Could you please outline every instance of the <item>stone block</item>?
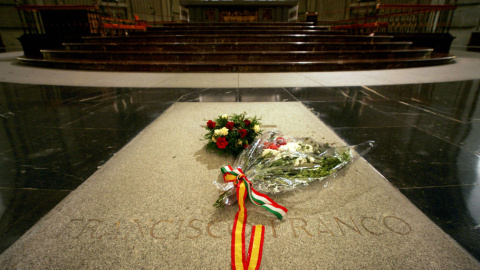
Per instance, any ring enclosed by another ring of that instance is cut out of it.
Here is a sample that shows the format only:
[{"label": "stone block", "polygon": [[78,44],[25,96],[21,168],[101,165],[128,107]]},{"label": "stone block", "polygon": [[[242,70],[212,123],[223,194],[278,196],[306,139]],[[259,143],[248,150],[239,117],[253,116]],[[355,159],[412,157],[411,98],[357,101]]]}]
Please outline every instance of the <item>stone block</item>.
[{"label": "stone block", "polygon": [[471,31],[466,30],[462,29],[451,29],[450,32],[455,38],[452,43],[452,46],[463,46],[463,47],[467,45],[470,39],[471,35]]},{"label": "stone block", "polygon": [[480,4],[480,1],[478,0],[457,0],[456,3],[458,5],[467,5],[476,4]]},{"label": "stone block", "polygon": [[15,51],[22,50],[21,44],[19,40],[18,39],[23,33],[24,32],[20,29],[3,29],[5,30],[1,30],[2,38],[7,51]]},{"label": "stone block", "polygon": [[13,5],[0,5],[0,29],[5,28],[21,28],[22,26],[17,10],[15,10],[15,6]]},{"label": "stone block", "polygon": [[[249,115],[262,116],[262,124],[274,125],[287,134],[295,136],[309,136],[321,142],[327,141],[339,145],[344,143],[328,127],[299,102],[267,103],[184,103],[175,104],[143,131],[0,256],[0,268],[37,269],[230,269],[230,234],[237,207],[217,209],[212,206],[219,193],[211,182],[221,176],[220,167],[232,164],[233,158],[206,152],[202,140],[204,120],[223,114],[247,111]],[[266,225],[266,233],[262,269],[478,269],[480,264],[431,221],[364,160],[360,159],[349,168],[336,177],[296,192],[272,197],[290,210],[282,222],[263,210],[248,203],[247,245],[252,224]]]},{"label": "stone block", "polygon": [[475,5],[477,6],[459,6],[455,11],[452,21],[451,27],[460,28],[471,28],[476,27],[479,22],[480,14],[480,5]]}]

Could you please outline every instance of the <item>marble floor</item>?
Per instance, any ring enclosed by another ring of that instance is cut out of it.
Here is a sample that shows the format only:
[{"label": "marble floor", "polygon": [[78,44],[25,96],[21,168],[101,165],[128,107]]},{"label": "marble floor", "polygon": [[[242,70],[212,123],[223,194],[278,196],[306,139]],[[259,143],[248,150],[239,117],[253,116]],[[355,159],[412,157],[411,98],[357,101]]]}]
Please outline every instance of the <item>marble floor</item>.
[{"label": "marble floor", "polygon": [[350,145],[372,139],[377,142],[377,147],[365,157],[391,184],[397,188],[434,222],[476,258],[480,260],[480,137],[480,55],[456,51],[457,63],[445,66],[378,71],[248,74],[177,74],[94,72],[73,71],[24,67],[14,62],[18,52],[0,54],[0,253],[7,248],[150,123],[176,102],[301,102]]},{"label": "marble floor", "polygon": [[451,82],[378,86],[271,88],[123,88],[56,86],[4,83],[0,83],[0,251],[5,250],[54,206],[86,179],[145,127],[175,102],[301,102],[350,145],[372,139],[377,142],[377,147],[364,158],[371,164],[433,221],[475,257],[480,260],[480,147],[480,80]]}]

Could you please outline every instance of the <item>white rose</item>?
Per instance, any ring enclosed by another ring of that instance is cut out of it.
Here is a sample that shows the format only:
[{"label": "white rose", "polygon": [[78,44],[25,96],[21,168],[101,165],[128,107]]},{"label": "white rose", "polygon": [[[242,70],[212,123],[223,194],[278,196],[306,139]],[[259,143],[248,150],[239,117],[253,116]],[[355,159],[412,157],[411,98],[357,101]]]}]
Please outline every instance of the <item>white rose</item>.
[{"label": "white rose", "polygon": [[223,119],[228,119],[228,114],[225,114],[221,116]]},{"label": "white rose", "polygon": [[240,145],[244,144],[243,143],[243,141],[242,140],[238,140],[237,144]]},{"label": "white rose", "polygon": [[213,135],[212,140],[215,144],[217,140]]},{"label": "white rose", "polygon": [[214,135],[219,136],[221,131],[219,129],[215,129],[217,130],[214,130]]},{"label": "white rose", "polygon": [[260,130],[260,126],[259,125],[255,125],[253,128],[253,129],[257,134]]},{"label": "white rose", "polygon": [[229,130],[225,127],[223,127],[223,128],[219,130],[219,134],[223,136],[224,136],[228,135]]}]

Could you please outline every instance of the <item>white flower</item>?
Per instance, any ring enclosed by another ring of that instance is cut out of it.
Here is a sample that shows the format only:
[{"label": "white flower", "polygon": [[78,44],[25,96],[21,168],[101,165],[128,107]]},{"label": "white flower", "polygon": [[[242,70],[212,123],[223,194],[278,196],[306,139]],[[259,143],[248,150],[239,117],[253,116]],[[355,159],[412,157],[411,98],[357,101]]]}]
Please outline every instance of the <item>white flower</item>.
[{"label": "white flower", "polygon": [[297,158],[294,163],[294,166],[297,166],[302,164],[306,162],[307,160],[304,158]]},{"label": "white flower", "polygon": [[314,152],[313,151],[313,147],[311,145],[307,144],[305,145],[304,146],[304,151],[308,153]]},{"label": "white flower", "polygon": [[223,127],[223,128],[219,130],[219,134],[223,136],[224,136],[228,135],[229,130],[225,127]]},{"label": "white flower", "polygon": [[271,153],[272,154],[275,156],[279,153],[278,152],[277,150],[269,149],[264,149],[262,153],[262,156],[265,156]]},{"label": "white flower", "polygon": [[242,145],[243,143],[243,141],[242,140],[238,140],[237,143],[238,145]]},{"label": "white flower", "polygon": [[229,131],[226,127],[222,127],[224,128],[214,130],[214,136],[224,136],[228,135],[228,131]]},{"label": "white flower", "polygon": [[228,114],[225,114],[221,116],[221,118],[226,119],[228,119]]},{"label": "white flower", "polygon": [[255,125],[253,128],[253,129],[257,134],[260,130],[260,126],[259,125]]},{"label": "white flower", "polygon": [[292,142],[287,143],[286,145],[282,145],[279,149],[281,151],[285,151],[294,152],[298,151],[299,147],[300,147],[299,144]]},{"label": "white flower", "polygon": [[313,163],[315,160],[316,159],[312,157],[308,157],[308,161],[311,163]]},{"label": "white flower", "polygon": [[298,159],[296,159],[294,163],[294,166],[298,166],[300,164],[300,160]]},{"label": "white flower", "polygon": [[212,140],[215,144],[217,140],[213,135]]}]

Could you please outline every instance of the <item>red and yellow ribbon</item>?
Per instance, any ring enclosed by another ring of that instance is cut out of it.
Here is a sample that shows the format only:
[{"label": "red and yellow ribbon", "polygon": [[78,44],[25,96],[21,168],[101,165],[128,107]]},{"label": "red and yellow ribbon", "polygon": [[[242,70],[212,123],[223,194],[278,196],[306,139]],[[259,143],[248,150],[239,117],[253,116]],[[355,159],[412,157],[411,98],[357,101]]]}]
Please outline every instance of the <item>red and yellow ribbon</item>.
[{"label": "red and yellow ribbon", "polygon": [[231,257],[232,269],[245,270],[250,270],[259,269],[261,262],[263,250],[265,227],[262,225],[253,225],[247,258],[245,258],[245,232],[247,217],[247,210],[245,207],[245,200],[247,195],[253,203],[266,209],[277,216],[281,220],[288,210],[284,207],[279,205],[266,195],[259,193],[252,188],[251,182],[247,179],[242,170],[238,168],[234,170],[230,165],[222,168],[225,182],[233,182],[236,186],[237,198],[239,209],[235,217],[232,234],[231,251]]}]

